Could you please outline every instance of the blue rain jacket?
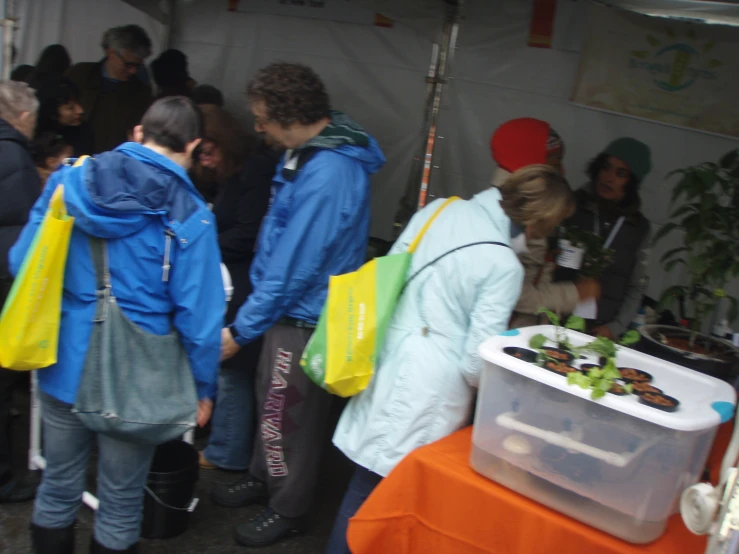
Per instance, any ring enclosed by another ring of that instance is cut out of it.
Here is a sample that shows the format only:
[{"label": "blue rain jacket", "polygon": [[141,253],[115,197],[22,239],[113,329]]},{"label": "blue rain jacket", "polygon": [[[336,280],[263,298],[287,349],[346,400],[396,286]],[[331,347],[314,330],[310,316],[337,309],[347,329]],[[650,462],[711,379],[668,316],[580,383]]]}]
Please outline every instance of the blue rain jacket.
[{"label": "blue rain jacket", "polygon": [[262,226],[257,253],[251,268],[251,276],[254,290],[240,310],[233,324],[235,340],[242,346],[259,337],[284,316],[310,323],[316,323],[327,297],[329,276],[355,271],[365,260],[370,221],[370,175],[375,173],[385,164],[385,157],[374,139],[369,137],[368,147],[344,145],[334,149],[319,149],[291,180],[284,178],[282,161],[273,182],[273,194],[271,206]]},{"label": "blue rain jacket", "polygon": [[[85,161],[79,168],[67,164],[51,176],[43,193],[33,208],[28,222],[9,255],[10,270],[16,275],[45,214],[52,194],[58,184],[64,184],[64,198],[69,214],[75,218],[65,273],[57,364],[38,371],[41,390],[63,402],[74,403],[88,347],[95,307],[96,278],[89,247],[89,236],[107,239],[113,293],[126,316],[146,331],[162,335],[176,328],[187,351],[200,398],[215,397],[225,301],[215,219],[183,168],[152,150],[136,143],[125,143],[114,150]],[[163,280],[163,264],[167,229],[173,233],[168,281]]]}]

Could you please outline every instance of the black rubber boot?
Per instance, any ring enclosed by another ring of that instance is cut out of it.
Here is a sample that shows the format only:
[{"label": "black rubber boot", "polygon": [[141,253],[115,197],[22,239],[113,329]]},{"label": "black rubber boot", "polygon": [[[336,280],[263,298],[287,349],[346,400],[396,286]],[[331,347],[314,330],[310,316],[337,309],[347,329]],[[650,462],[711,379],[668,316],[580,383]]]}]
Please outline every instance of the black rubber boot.
[{"label": "black rubber boot", "polygon": [[68,527],[54,529],[42,527],[31,523],[30,527],[33,550],[34,554],[74,554],[75,548],[75,537],[74,524]]},{"label": "black rubber boot", "polygon": [[116,553],[129,554],[137,554],[139,551],[139,542],[135,543],[124,550],[117,550],[108,548],[96,541],[94,537],[91,540],[90,550],[90,554],[112,554]]}]

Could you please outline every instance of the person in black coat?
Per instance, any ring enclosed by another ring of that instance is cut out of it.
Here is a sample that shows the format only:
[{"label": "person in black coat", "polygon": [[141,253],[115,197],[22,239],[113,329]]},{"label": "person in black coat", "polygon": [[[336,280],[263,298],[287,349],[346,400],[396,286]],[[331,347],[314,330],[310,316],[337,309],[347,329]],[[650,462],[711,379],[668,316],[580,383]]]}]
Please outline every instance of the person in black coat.
[{"label": "person in black coat", "polygon": [[66,48],[60,44],[52,44],[44,48],[37,59],[34,70],[36,75],[54,74],[61,76],[65,74],[72,65],[70,56]]},{"label": "person in black coat", "polygon": [[[8,81],[0,83],[0,197],[4,200],[0,204],[0,305],[4,304],[12,284],[12,277],[8,269],[8,256],[10,248],[14,245],[28,219],[30,211],[41,192],[40,181],[31,153],[31,138],[35,127],[38,104],[32,89],[26,83]],[[13,473],[10,420],[13,390],[25,381],[26,374],[0,368],[0,502],[20,502],[30,500],[35,496],[35,485],[26,479],[18,479]]]},{"label": "person in black coat", "polygon": [[[587,170],[589,180],[588,184],[576,192],[577,208],[575,214],[563,223],[564,228],[573,227],[591,232],[600,237],[604,245],[613,250],[614,259],[599,278],[602,293],[597,305],[597,313],[594,319],[588,321],[588,329],[591,334],[617,340],[629,327],[640,309],[648,280],[647,272],[651,239],[651,224],[641,211],[640,186],[651,170],[651,148],[642,142],[630,137],[622,137],[613,141],[589,163]],[[568,268],[557,268],[554,280],[573,280],[577,277],[579,270]]]},{"label": "person in black coat", "polygon": [[[204,139],[198,160],[200,166],[196,171],[200,184],[209,179],[216,184],[205,189],[217,190],[213,207],[219,231],[219,243],[223,262],[229,270],[234,288],[234,293],[226,314],[226,322],[230,324],[252,290],[249,273],[262,220],[268,209],[271,192],[271,183],[280,157],[280,153],[264,142],[255,146],[232,116],[220,108],[209,106],[203,108],[205,127]],[[208,469],[213,467],[244,471],[249,467],[255,424],[254,376],[261,348],[261,341],[242,349],[237,356],[222,363],[218,394],[212,421],[212,429],[208,444],[200,456],[201,467]]]}]

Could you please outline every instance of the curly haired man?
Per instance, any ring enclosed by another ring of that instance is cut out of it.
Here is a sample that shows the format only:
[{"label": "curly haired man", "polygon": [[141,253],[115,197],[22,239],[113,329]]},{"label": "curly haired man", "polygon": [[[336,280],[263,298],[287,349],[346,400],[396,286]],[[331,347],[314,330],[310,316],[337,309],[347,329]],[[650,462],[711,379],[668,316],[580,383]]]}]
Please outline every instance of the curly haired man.
[{"label": "curly haired man", "polygon": [[301,532],[314,495],[323,441],[327,430],[331,399],[328,393],[312,383],[299,366],[299,360],[317,322],[327,296],[329,276],[351,272],[363,264],[368,236],[370,212],[370,175],[378,171],[386,160],[376,141],[348,116],[333,110],[324,84],[313,70],[300,64],[276,63],[261,69],[249,85],[246,93],[255,119],[255,129],[288,149],[274,178],[271,207],[264,221],[251,273],[254,290],[236,316],[234,324],[222,333],[222,358],[230,358],[243,346],[264,334],[264,341],[256,377],[259,423],[248,477],[243,481],[214,489],[213,501],[228,508],[266,502],[264,510],[236,530],[236,541],[245,546],[264,546]]}]

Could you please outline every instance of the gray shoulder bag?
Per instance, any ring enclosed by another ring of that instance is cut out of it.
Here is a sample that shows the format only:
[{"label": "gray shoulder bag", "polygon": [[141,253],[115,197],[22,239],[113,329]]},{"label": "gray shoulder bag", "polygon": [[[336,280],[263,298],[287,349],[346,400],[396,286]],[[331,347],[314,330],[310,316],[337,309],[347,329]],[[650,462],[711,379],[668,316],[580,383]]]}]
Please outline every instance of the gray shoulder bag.
[{"label": "gray shoulder bag", "polygon": [[[96,432],[129,442],[149,444],[160,444],[179,437],[195,426],[197,411],[197,396],[194,379],[185,349],[179,336],[174,330],[166,335],[158,335],[147,332],[126,317],[117,303],[112,290],[106,241],[91,237],[90,244],[97,282],[97,300],[92,332],[74,410],[85,426]],[[171,237],[168,233],[166,240],[163,280],[168,280],[169,257]]]}]

